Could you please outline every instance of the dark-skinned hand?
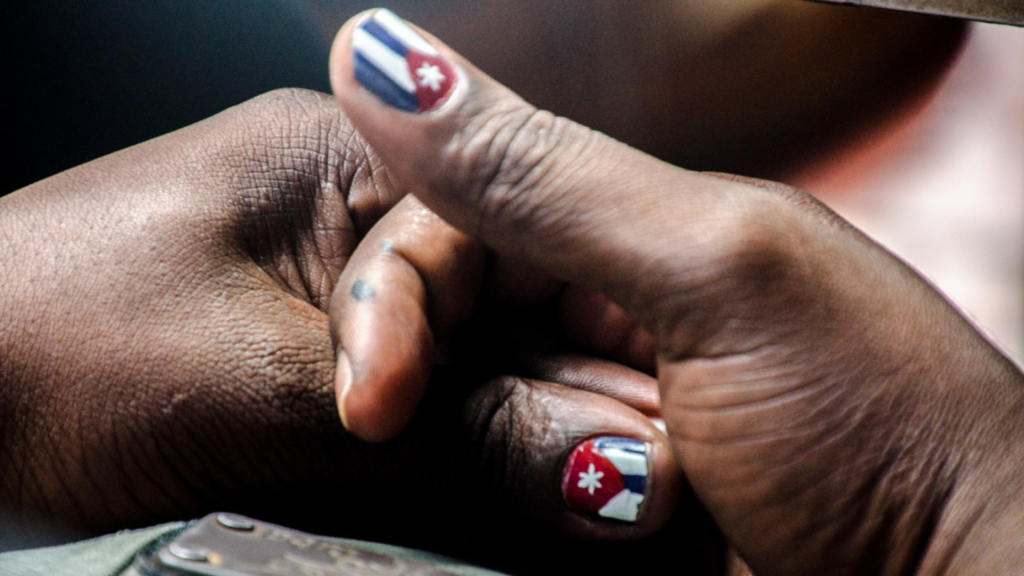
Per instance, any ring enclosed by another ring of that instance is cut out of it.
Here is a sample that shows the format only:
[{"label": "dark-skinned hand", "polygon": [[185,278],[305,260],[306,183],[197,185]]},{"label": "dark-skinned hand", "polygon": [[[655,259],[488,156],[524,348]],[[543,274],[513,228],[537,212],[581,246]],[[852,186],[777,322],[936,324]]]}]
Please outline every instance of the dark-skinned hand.
[{"label": "dark-skinned hand", "polygon": [[[654,339],[661,408],[674,452],[695,491],[729,541],[757,574],[1011,574],[1024,567],[1024,376],[992,346],[931,286],[896,258],[801,191],[769,182],[686,171],[653,159],[592,130],[534,108],[428,34],[425,48],[376,11],[350,20],[334,42],[331,74],[335,93],[354,124],[381,157],[395,181],[464,234],[478,238],[503,259],[525,263],[554,280],[608,299],[631,321]],[[430,268],[412,258],[399,265],[345,269],[341,282],[375,282],[390,269],[422,266],[408,275],[410,300],[393,295],[368,312],[352,297],[332,305],[333,327],[351,365],[337,375],[345,423],[360,435],[393,434],[401,424],[379,418],[404,386],[413,399],[424,386],[416,345],[392,359],[395,365],[360,371],[375,361],[361,354],[378,344],[346,337],[346,322],[373,325],[364,315],[386,318],[393,310],[421,321],[408,324],[410,341],[431,344],[422,331],[444,332],[445,324],[431,321],[430,307],[445,300],[452,267]],[[378,35],[373,22],[429,56],[408,69],[409,81],[362,34]],[[664,549],[663,569],[684,570]],[[404,374],[402,381],[378,375]]]},{"label": "dark-skinned hand", "polygon": [[[681,478],[665,437],[649,419],[658,412],[657,387],[652,377],[617,364],[570,355],[519,355],[474,353],[488,340],[516,340],[499,324],[476,322],[451,348],[418,415],[405,433],[384,444],[369,444],[345,431],[338,420],[333,383],[336,367],[327,311],[335,290],[351,295],[351,286],[336,283],[356,249],[374,251],[388,238],[397,254],[418,234],[448,233],[437,246],[455,251],[458,264],[480,273],[476,287],[485,288],[483,268],[506,269],[499,261],[488,263],[481,245],[449,227],[411,198],[399,203],[400,191],[330,97],[302,91],[279,91],[239,106],[209,120],[52,177],[0,200],[0,461],[0,540],[7,547],[64,539],[227,509],[323,532],[438,548],[500,565],[532,564],[516,539],[545,543],[536,553],[572,549],[555,535],[625,541],[647,535],[669,520]],[[568,509],[562,498],[562,469],[577,443],[603,436],[631,438],[647,445],[649,479],[643,512],[635,522],[612,521]],[[398,335],[407,320],[400,317],[383,323]],[[515,297],[514,291],[485,297],[499,304]],[[446,257],[423,243],[417,255]],[[472,309],[475,299],[448,303]],[[375,301],[393,302],[381,289]]]}]

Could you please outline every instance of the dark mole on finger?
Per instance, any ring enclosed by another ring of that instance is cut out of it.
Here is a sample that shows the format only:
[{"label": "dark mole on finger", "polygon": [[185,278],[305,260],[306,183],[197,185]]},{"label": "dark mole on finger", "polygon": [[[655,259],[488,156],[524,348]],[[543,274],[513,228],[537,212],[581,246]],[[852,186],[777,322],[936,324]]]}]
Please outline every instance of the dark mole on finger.
[{"label": "dark mole on finger", "polygon": [[363,280],[357,280],[352,287],[351,293],[358,301],[364,301],[372,299],[375,295],[375,291],[369,283]]}]

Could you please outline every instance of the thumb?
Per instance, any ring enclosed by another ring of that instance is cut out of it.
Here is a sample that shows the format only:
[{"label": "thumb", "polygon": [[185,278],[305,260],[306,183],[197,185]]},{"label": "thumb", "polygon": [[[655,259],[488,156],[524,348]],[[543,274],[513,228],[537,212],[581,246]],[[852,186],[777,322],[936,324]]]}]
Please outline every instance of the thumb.
[{"label": "thumb", "polygon": [[[429,35],[413,29],[388,11],[361,14],[341,30],[333,48],[331,71],[334,93],[360,133],[381,156],[393,177],[437,215],[501,253],[531,264],[552,276],[608,296],[657,340],[660,401],[672,448],[690,484],[755,573],[828,574],[899,573],[946,559],[947,543],[967,538],[955,518],[982,518],[988,495],[1020,494],[1020,474],[1002,454],[1020,454],[1018,418],[1024,404],[1020,372],[980,337],[933,289],[889,254],[806,195],[781,185],[689,172],[658,161],[594,131],[532,107]],[[1005,508],[1007,518],[1021,508]]]},{"label": "thumb", "polygon": [[[736,328],[732,318],[753,316],[764,304],[751,297],[742,279],[765,276],[757,268],[764,258],[742,257],[753,245],[760,252],[770,252],[769,240],[776,237],[758,226],[773,221],[770,206],[782,197],[764,186],[678,169],[569,120],[536,109],[431,36],[408,25],[384,9],[358,15],[341,29],[332,49],[331,78],[334,92],[353,124],[387,164],[390,176],[441,218],[507,257],[528,262],[554,277],[611,298],[654,336],[660,349],[661,388],[677,369],[665,363],[678,358],[723,357],[749,344],[749,339],[712,336]],[[687,464],[686,438],[700,434],[667,416],[675,453]],[[713,474],[704,474],[693,487],[716,486]],[[700,457],[701,467],[720,472],[719,462]],[[767,339],[776,326],[754,323]],[[750,311],[736,311],[735,301],[748,300]]]},{"label": "thumb", "polygon": [[335,94],[358,129],[383,158],[394,178],[442,218],[503,254],[529,261],[556,277],[608,295],[657,336],[665,317],[658,303],[669,288],[678,297],[721,275],[688,247],[714,246],[721,251],[740,239],[751,223],[764,218],[745,201],[727,199],[764,191],[751,185],[675,168],[583,126],[533,107],[431,36],[408,25],[386,10],[375,10],[356,17],[343,27],[335,41],[331,61],[331,79]]}]

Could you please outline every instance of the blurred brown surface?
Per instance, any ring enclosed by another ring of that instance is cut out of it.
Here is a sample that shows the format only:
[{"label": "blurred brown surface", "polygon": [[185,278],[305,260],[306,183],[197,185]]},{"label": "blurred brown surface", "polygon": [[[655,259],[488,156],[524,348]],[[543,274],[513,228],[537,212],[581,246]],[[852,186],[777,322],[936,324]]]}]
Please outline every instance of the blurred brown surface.
[{"label": "blurred brown surface", "polygon": [[1024,29],[998,25],[976,24],[963,54],[931,100],[882,133],[848,149],[836,152],[829,163],[790,180],[825,200],[829,205],[924,274],[974,321],[990,338],[1020,365],[1024,365],[1024,64]]},{"label": "blurred brown surface", "polygon": [[426,2],[411,0],[356,1],[346,0],[308,0],[328,38],[357,9],[383,5],[431,32],[532,103],[595,128],[668,161],[690,169],[723,171],[779,179],[845,144],[890,123],[931,92],[958,51],[965,35],[962,21],[888,11],[816,4],[795,0],[733,0],[710,3],[675,0],[594,0],[583,3],[567,0],[449,0]]}]

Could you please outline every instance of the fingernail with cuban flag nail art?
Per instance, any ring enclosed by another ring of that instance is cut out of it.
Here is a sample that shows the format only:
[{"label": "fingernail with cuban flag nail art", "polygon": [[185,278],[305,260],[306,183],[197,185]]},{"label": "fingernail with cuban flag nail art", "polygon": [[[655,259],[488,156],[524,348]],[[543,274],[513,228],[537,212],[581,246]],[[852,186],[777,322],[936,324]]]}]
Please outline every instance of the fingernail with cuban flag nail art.
[{"label": "fingernail with cuban flag nail art", "polygon": [[390,106],[409,112],[420,113],[435,109],[451,91],[456,79],[455,69],[434,47],[396,15],[385,9],[378,9],[362,22],[355,30],[352,38],[355,77],[365,87]]},{"label": "fingernail with cuban flag nail art", "polygon": [[618,437],[600,437],[587,440],[578,445],[569,456],[565,469],[562,488],[565,501],[570,508],[578,512],[595,514],[600,517],[633,523],[638,519],[640,505],[643,501],[647,487],[649,446],[645,443],[634,439]]}]

